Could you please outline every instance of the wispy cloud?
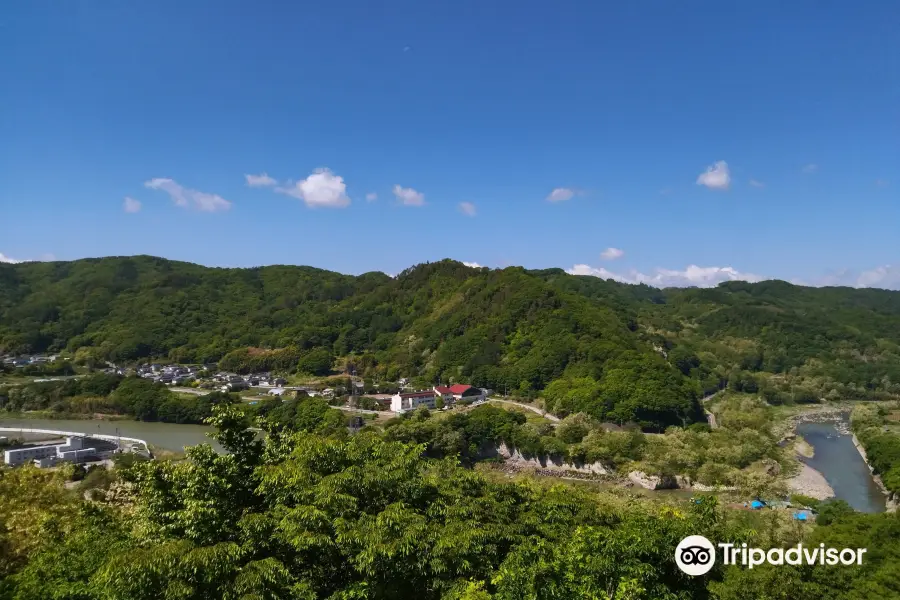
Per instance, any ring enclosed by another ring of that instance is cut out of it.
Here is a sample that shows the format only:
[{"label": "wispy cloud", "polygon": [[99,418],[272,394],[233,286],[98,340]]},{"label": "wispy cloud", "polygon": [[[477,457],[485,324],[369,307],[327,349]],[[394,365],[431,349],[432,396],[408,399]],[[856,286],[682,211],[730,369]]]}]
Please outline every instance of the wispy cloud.
[{"label": "wispy cloud", "polygon": [[459,202],[459,210],[464,214],[468,216],[474,217],[477,213],[476,208],[474,204],[470,202]]},{"label": "wispy cloud", "polygon": [[305,179],[295,183],[288,181],[288,187],[276,187],[277,192],[286,194],[301,200],[310,208],[324,207],[329,208],[346,208],[352,201],[346,193],[346,185],[342,177],[335,174],[326,168],[319,168]]},{"label": "wispy cloud", "polygon": [[755,179],[751,179],[750,178],[749,183],[752,187],[763,188],[765,187],[765,183]]},{"label": "wispy cloud", "polygon": [[365,198],[367,202],[372,202],[377,201],[378,197],[377,193],[373,192],[370,192],[366,194]]},{"label": "wispy cloud", "polygon": [[393,187],[393,193],[400,203],[406,206],[421,206],[425,204],[424,198],[424,194],[419,192],[412,188],[404,188],[398,184]]},{"label": "wispy cloud", "polygon": [[570,188],[560,187],[552,190],[546,198],[547,201],[552,202],[560,202],[569,200],[577,194],[577,190]]},{"label": "wispy cloud", "polygon": [[737,280],[753,282],[760,281],[764,278],[750,273],[740,272],[731,267],[703,267],[691,265],[682,270],[677,270],[658,268],[651,273],[644,273],[636,270],[632,270],[624,273],[613,272],[602,267],[594,267],[584,264],[576,264],[566,272],[575,275],[589,275],[631,284],[644,284],[660,288],[669,287],[713,287],[725,281],[733,281]]},{"label": "wispy cloud", "polygon": [[819,168],[818,164],[813,163],[809,163],[802,168],[802,172],[805,174],[812,174],[817,172]]},{"label": "wispy cloud", "polygon": [[231,207],[232,203],[218,195],[199,191],[187,188],[168,178],[155,178],[144,183],[145,187],[166,192],[177,206],[184,208],[192,208],[204,212],[228,211]]},{"label": "wispy cloud", "polygon": [[878,288],[892,290],[900,290],[900,266],[896,265],[887,264],[866,270],[843,269],[835,271],[809,281],[804,281],[803,285],[826,286],[846,286],[860,288]]},{"label": "wispy cloud", "polygon": [[141,202],[131,197],[125,197],[123,204],[123,210],[127,213],[136,213],[140,211],[142,206]]},{"label": "wispy cloud", "polygon": [[483,268],[481,267],[483,266],[476,262],[471,262],[463,261],[463,264],[468,267],[473,268]]},{"label": "wispy cloud", "polygon": [[883,188],[888,187],[889,183],[890,182],[886,179],[877,179],[875,182],[876,187]]},{"label": "wispy cloud", "polygon": [[697,185],[702,185],[713,190],[729,190],[731,182],[731,175],[727,163],[722,160],[715,163],[707,168],[707,170],[699,175],[696,181]]},{"label": "wispy cloud", "polygon": [[605,260],[615,260],[622,257],[625,254],[623,250],[614,247],[610,247],[601,252],[601,257]]},{"label": "wispy cloud", "polygon": [[0,252],[0,263],[15,264],[30,262],[48,262],[56,260],[55,256],[51,253],[46,253],[42,255],[39,259],[16,259],[6,255]]},{"label": "wispy cloud", "polygon": [[250,187],[265,187],[277,185],[277,181],[273,178],[269,176],[264,172],[259,175],[245,174],[246,185]]}]

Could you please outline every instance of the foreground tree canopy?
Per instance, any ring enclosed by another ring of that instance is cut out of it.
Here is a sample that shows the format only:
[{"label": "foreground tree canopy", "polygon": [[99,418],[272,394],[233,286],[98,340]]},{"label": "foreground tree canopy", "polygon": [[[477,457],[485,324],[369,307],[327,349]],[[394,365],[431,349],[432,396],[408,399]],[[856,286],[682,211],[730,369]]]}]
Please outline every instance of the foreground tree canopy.
[{"label": "foreground tree canopy", "polygon": [[706,577],[685,576],[674,564],[674,548],[683,537],[697,533],[714,540],[776,545],[796,543],[798,531],[757,525],[730,518],[710,496],[675,505],[616,500],[584,489],[526,481],[496,483],[447,459],[425,459],[420,446],[388,441],[371,432],[347,437],[345,429],[328,437],[272,427],[265,441],[246,429],[246,417],[231,404],[215,407],[216,438],[231,453],[217,454],[207,445],[192,448],[185,462],[140,462],[123,469],[131,490],[104,502],[86,502],[61,489],[63,475],[29,468],[0,471],[0,596],[3,600],[298,599],[546,599],[591,598],[611,600],[790,598],[799,600],[884,598],[899,597],[900,517],[841,513],[830,525],[814,529],[809,543],[870,548],[866,562],[860,567],[785,567],[750,571],[719,565]]},{"label": "foreground tree canopy", "polygon": [[655,429],[703,420],[697,399],[726,385],[735,390],[761,394],[771,403],[814,402],[824,397],[873,398],[900,395],[900,292],[839,288],[804,288],[773,280],[754,284],[730,282],[713,289],[662,290],[567,274],[561,270],[474,269],[450,260],[415,266],[392,278],[380,273],[348,276],[307,267],[276,266],[248,269],[220,269],[142,256],[44,263],[0,264],[0,352],[68,351],[79,363],[128,362],[157,358],[186,362],[221,361],[222,367],[237,371],[266,370],[322,375],[350,366],[371,381],[392,381],[410,376],[425,384],[457,380],[527,398],[542,396],[551,410],[563,416],[582,411],[601,421],[634,422]]}]

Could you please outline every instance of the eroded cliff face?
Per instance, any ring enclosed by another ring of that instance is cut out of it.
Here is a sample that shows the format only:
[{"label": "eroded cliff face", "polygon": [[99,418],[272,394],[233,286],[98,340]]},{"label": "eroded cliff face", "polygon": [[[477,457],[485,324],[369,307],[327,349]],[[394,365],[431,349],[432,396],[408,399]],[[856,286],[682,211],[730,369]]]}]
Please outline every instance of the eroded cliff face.
[{"label": "eroded cliff face", "polygon": [[712,491],[724,489],[703,485],[682,476],[661,476],[649,475],[640,471],[632,471],[623,477],[602,463],[574,463],[565,461],[558,457],[549,456],[535,457],[527,457],[517,450],[502,442],[499,446],[483,448],[481,458],[499,458],[516,471],[528,469],[540,475],[547,475],[585,479],[612,479],[626,486],[639,486],[649,490],[668,490],[679,489],[701,491]]}]

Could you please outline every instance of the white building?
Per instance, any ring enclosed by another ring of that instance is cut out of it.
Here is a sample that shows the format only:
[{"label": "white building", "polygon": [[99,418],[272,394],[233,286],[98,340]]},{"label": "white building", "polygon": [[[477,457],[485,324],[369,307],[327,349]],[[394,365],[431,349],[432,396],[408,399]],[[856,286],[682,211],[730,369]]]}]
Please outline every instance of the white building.
[{"label": "white building", "polygon": [[453,393],[450,387],[444,386],[435,386],[433,389],[437,396],[441,397],[446,406],[453,403],[454,399]]},{"label": "white building", "polygon": [[392,396],[391,401],[391,411],[398,413],[403,413],[417,408],[424,405],[430,409],[435,409],[436,393],[432,390],[427,391],[406,393],[399,393]]},{"label": "white building", "polygon": [[12,450],[5,450],[4,455],[4,460],[7,465],[14,466],[34,461],[41,467],[50,466],[60,461],[80,462],[90,456],[96,455],[97,451],[94,447],[84,448],[85,438],[77,437],[67,437],[64,444],[41,446],[34,446]]}]

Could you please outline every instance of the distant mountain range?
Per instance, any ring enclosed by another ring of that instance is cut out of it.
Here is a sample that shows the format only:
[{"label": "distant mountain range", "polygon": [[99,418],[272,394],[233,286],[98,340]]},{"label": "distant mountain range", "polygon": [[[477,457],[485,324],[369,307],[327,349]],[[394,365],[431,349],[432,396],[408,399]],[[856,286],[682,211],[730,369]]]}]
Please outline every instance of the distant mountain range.
[{"label": "distant mountain range", "polygon": [[868,289],[801,287],[778,281],[725,283],[710,289],[659,289],[569,274],[559,269],[542,270],[473,268],[452,260],[413,266],[393,278],[379,272],[350,276],[309,267],[273,266],[245,269],[211,268],[144,255],[59,262],[0,264],[0,350],[17,353],[69,350],[80,360],[136,361],[156,357],[189,363],[271,356],[276,369],[309,371],[353,363],[359,373],[375,379],[418,378],[424,382],[463,381],[525,397],[543,396],[556,412],[587,411],[601,418],[661,426],[703,419],[696,398],[725,385],[762,393],[772,402],[813,401],[823,396],[861,398],[900,393],[900,292]]}]

